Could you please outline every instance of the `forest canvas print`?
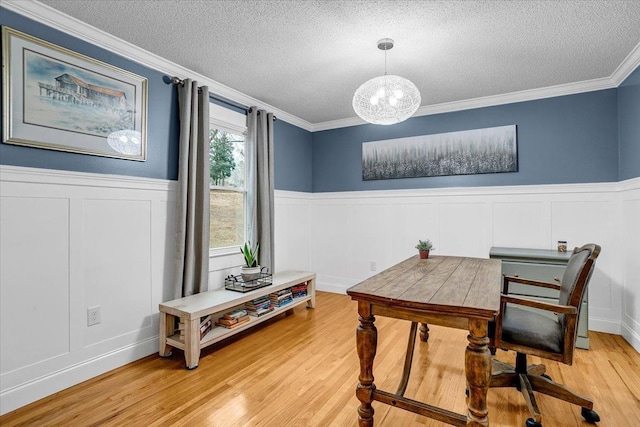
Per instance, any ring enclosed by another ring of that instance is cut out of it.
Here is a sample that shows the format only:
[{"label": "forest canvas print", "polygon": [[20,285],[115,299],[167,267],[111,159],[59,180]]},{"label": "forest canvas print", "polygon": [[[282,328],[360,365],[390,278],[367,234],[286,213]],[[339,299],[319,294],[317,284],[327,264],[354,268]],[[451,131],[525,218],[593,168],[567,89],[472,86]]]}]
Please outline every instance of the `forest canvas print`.
[{"label": "forest canvas print", "polygon": [[516,172],[518,164],[517,157],[516,125],[505,126],[402,138],[362,143],[362,160],[363,180],[373,180],[458,175]]}]

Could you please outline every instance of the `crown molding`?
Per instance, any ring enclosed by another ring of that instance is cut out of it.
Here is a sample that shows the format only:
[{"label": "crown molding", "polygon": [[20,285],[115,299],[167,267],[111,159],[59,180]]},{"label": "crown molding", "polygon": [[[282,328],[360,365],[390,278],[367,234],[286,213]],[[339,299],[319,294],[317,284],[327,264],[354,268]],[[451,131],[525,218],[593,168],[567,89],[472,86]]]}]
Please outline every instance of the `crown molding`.
[{"label": "crown molding", "polygon": [[610,78],[613,84],[617,87],[625,81],[628,76],[640,66],[640,43],[633,49],[625,59],[617,68],[612,74]]},{"label": "crown molding", "polygon": [[[613,88],[617,86],[612,77],[560,85],[508,93],[464,100],[431,105],[427,105],[420,107],[412,117],[417,117],[452,112],[487,107],[541,99],[582,93]],[[319,123],[312,125],[312,132],[359,125],[368,124],[363,120],[358,117],[343,119]]]},{"label": "crown molding", "polygon": [[[412,117],[416,117],[486,107],[536,100],[614,88],[618,87],[640,64],[640,42],[609,77],[546,87],[478,98],[424,106],[420,107]],[[312,124],[311,132],[368,124],[359,117],[354,117]]]},{"label": "crown molding", "polygon": [[201,86],[208,86],[210,93],[223,98],[248,107],[253,106],[273,112],[279,119],[309,131],[313,128],[311,123],[218,82],[214,80],[145,50],[131,43],[121,39],[37,1],[9,0],[0,0],[0,6],[38,22],[112,52],[145,66],[167,74],[172,77],[176,76],[182,79],[189,78],[197,81]]},{"label": "crown molding", "polygon": [[[253,106],[271,111],[280,119],[308,131],[313,132],[369,124],[358,117],[348,118],[316,123],[311,123],[294,115],[279,109],[180,65],[172,62],[54,9],[37,1],[11,0],[0,0],[0,6],[29,18],[127,58],[144,66],[158,70],[172,76],[197,80],[202,85],[208,86],[211,93],[242,105]],[[640,42],[609,77],[510,93],[424,106],[420,107],[413,117],[445,113],[514,103],[614,88],[620,85],[640,64]]]}]

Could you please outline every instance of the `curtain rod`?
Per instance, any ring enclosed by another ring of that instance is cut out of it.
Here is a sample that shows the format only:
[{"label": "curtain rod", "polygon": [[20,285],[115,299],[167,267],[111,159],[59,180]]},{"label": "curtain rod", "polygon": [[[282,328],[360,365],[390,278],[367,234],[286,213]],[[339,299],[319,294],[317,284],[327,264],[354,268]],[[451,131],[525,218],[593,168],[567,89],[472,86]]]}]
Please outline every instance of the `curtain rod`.
[{"label": "curtain rod", "polygon": [[[227,104],[234,107],[243,109],[248,112],[252,112],[252,107],[245,106],[241,104],[234,102],[224,98],[213,95],[210,91],[209,96],[219,101]],[[180,79],[180,78],[175,76],[171,78],[171,82],[175,85],[184,85],[184,79]],[[274,114],[273,121],[277,121],[277,118]],[[258,110],[258,114],[260,113]]]}]

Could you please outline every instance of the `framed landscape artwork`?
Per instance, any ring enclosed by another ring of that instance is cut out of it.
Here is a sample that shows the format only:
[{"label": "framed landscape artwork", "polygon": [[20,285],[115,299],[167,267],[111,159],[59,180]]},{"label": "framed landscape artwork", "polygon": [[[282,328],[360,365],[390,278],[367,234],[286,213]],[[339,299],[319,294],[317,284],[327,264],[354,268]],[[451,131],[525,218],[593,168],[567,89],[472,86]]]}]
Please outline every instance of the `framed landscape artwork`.
[{"label": "framed landscape artwork", "polygon": [[369,142],[362,143],[362,162],[363,180],[371,180],[477,174],[509,172],[518,172],[517,154],[516,125],[504,126],[437,134]]},{"label": "framed landscape artwork", "polygon": [[147,79],[137,75],[7,27],[2,27],[3,51],[3,80],[4,108],[3,143],[142,161],[146,160],[147,146],[146,118],[147,114]]}]

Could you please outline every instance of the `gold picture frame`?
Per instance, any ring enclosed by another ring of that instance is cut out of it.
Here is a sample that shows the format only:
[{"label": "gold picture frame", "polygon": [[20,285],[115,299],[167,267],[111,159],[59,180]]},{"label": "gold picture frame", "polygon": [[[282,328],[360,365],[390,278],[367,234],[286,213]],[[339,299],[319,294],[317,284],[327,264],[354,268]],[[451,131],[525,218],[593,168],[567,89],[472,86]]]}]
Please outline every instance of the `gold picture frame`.
[{"label": "gold picture frame", "polygon": [[7,27],[2,27],[3,55],[3,142],[8,144],[141,161],[145,161],[147,154],[147,79],[122,69]]}]

